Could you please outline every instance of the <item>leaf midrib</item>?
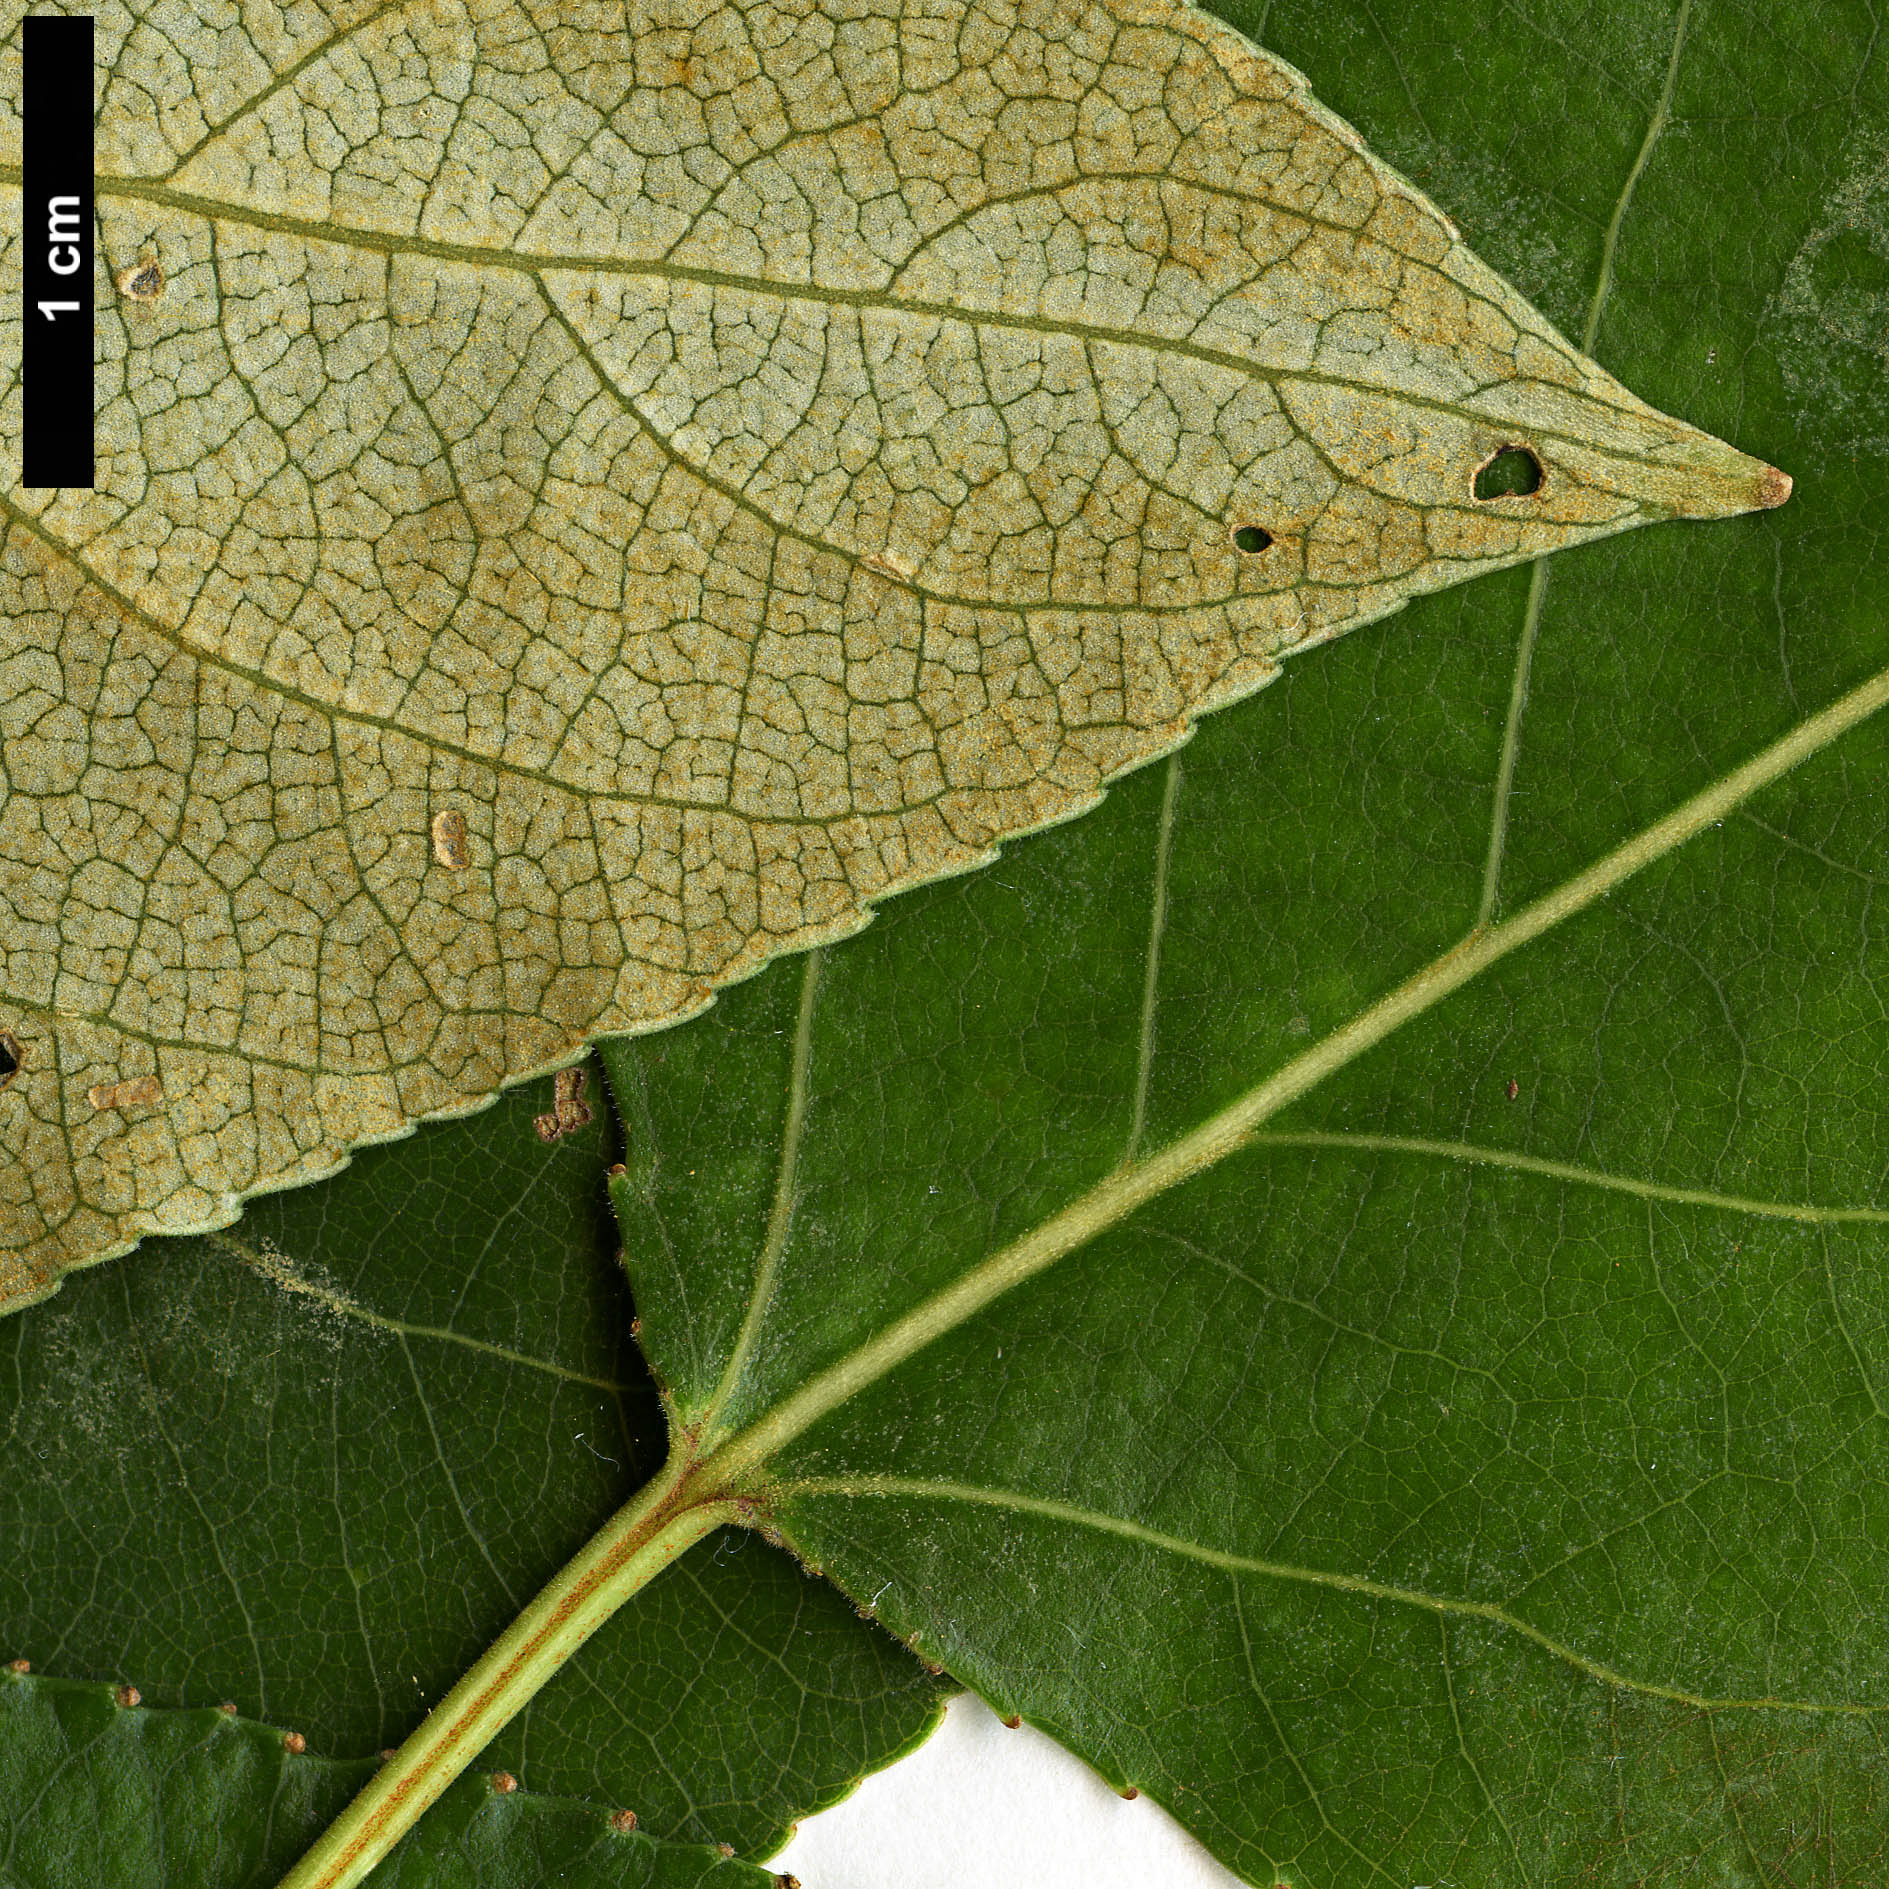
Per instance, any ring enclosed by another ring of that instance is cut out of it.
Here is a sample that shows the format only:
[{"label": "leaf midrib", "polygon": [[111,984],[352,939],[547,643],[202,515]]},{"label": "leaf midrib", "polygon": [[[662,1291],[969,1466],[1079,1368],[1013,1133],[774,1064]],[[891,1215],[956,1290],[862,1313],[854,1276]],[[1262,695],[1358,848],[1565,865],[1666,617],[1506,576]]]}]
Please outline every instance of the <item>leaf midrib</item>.
[{"label": "leaf midrib", "polygon": [[[1178,356],[1248,379],[1378,393],[1410,407],[1491,428],[1502,422],[1474,405],[1308,367],[1274,367],[1236,352],[1168,336],[1091,322],[934,302],[882,289],[860,289],[758,276],[653,258],[640,259],[491,247],[333,223],[236,204],[137,178],[99,172],[94,183],[95,196],[146,202],[213,221],[264,229],[311,241],[391,256],[413,256],[529,276],[536,280],[558,273],[645,278],[886,314],[907,314],[969,326],[988,326]],[[1628,419],[1643,419],[1649,411],[1637,399],[1626,405],[1584,386],[1581,395]],[[1533,439],[1600,450],[1580,437],[1539,426],[1530,429]],[[1629,463],[1658,466],[1666,460],[1610,446],[1607,453]],[[0,163],[0,186],[23,187],[20,166]],[[1486,507],[1467,502],[1455,508],[1471,516],[1486,516]],[[1572,350],[1572,344],[1541,317],[1541,329]],[[1499,377],[1476,393],[1518,382]],[[1044,604],[1031,608],[1091,608],[1085,604]],[[1456,283],[1472,301],[1488,299]],[[948,599],[992,607],[989,601]]]},{"label": "leaf midrib", "polygon": [[[1115,1170],[1014,1242],[987,1257],[801,1384],[725,1441],[696,1437],[709,1452],[691,1472],[699,1487],[769,1492],[768,1461],[812,1426],[934,1342],[965,1324],[992,1302],[1120,1224],[1157,1197],[1252,1146],[1263,1122],[1515,951],[1591,906],[1889,704],[1887,667],[1500,925],[1473,928],[1459,943],[1186,1134],[1131,1166]],[[1559,1165],[1511,1156],[1513,1165],[1554,1171]],[[1827,1215],[1874,1217],[1878,1210],[1836,1210]],[[1621,1182],[1628,1190],[1650,1192],[1656,1184]],[[1748,1212],[1765,1204],[1738,1202]]]}]

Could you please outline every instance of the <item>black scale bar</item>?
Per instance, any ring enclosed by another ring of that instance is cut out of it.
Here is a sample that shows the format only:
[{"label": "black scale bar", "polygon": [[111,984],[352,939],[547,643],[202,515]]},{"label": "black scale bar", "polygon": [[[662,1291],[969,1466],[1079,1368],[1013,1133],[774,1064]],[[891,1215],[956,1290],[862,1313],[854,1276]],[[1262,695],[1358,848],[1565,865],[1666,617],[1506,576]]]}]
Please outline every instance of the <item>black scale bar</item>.
[{"label": "black scale bar", "polygon": [[23,21],[23,184],[22,481],[25,488],[92,487],[94,482],[93,357],[94,353],[93,28],[92,18],[31,16]]}]

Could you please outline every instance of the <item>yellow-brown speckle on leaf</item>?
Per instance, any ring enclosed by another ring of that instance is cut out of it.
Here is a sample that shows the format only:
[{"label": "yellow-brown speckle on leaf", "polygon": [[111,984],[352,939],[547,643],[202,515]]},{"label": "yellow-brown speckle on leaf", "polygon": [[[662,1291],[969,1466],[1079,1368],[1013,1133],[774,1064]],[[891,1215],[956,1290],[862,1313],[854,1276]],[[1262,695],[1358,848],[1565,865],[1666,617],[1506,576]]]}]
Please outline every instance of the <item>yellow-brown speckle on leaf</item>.
[{"label": "yellow-brown speckle on leaf", "polygon": [[[769,958],[858,930],[875,900],[990,859],[1002,839],[1092,807],[1109,780],[1174,748],[1198,716],[1266,685],[1283,660],[1441,585],[1659,517],[1720,515],[1780,501],[1783,476],[1644,404],[1555,332],[1280,62],[1181,0],[941,0],[788,10],[734,0],[707,41],[682,0],[638,0],[623,40],[529,28],[507,9],[373,8],[339,29],[317,8],[279,13],[266,74],[196,56],[227,33],[210,0],[99,18],[96,205],[103,253],[139,257],[101,312],[97,490],[9,491],[0,552],[0,1041],[26,1045],[0,1099],[0,1304],[147,1235],[224,1225],[246,1195],[331,1173],[348,1149],[567,1061],[590,1036],[678,1021]],[[1538,459],[1540,490],[1475,500],[1475,469],[1506,444]]]}]

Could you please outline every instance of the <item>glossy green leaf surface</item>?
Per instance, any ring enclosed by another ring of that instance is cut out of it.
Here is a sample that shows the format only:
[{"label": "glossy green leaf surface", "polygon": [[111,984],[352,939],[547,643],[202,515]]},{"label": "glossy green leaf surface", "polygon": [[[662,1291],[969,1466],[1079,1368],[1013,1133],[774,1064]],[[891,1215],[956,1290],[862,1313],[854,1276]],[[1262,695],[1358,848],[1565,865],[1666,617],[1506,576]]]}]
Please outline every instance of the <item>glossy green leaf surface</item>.
[{"label": "glossy green leaf surface", "polygon": [[[373,1762],[341,1762],[289,1749],[280,1730],[210,1709],[157,1710],[120,1704],[109,1686],[28,1677],[0,1673],[0,1885],[14,1889],[267,1889],[373,1768]],[[772,1889],[776,1877],[708,1846],[660,1842],[636,1831],[618,1831],[595,1805],[494,1788],[484,1775],[465,1778],[369,1879],[372,1889],[535,1889],[552,1882],[574,1889]]]},{"label": "glossy green leaf surface", "polygon": [[[1875,566],[1889,470],[1878,306],[1889,243],[1889,80],[1868,10],[1637,6],[1392,12],[1342,5],[1269,8],[1251,22],[1375,143],[1462,217],[1466,235],[1635,387],[1794,472],[1797,496],[1776,516],[1646,534],[1424,602],[1222,718],[1079,826],[1034,838],[975,881],[925,891],[813,965],[778,964],[687,1030],[606,1051],[632,1130],[620,1210],[647,1350],[685,1419],[768,1489],[774,1525],[927,1656],[1168,1806],[1254,1883],[1875,1882],[1885,1869],[1885,1385],[1889,1383],[1889,964],[1881,923],[1889,738],[1878,716],[1889,623]],[[1270,1082],[1291,1097],[1178,1186],[1117,1212],[1120,1175]],[[1012,1276],[1061,1213],[1085,1230],[1066,1255],[973,1305],[964,1283]],[[1699,832],[1659,824],[1719,789]],[[1359,1021],[1402,1006],[1378,1041]]]},{"label": "glossy green leaf surface", "polygon": [[[204,1239],[151,1242],[132,1265],[101,1267],[0,1328],[0,1426],[8,1465],[0,1489],[0,1652],[51,1674],[132,1682],[152,1706],[235,1706],[295,1727],[325,1759],[362,1760],[400,1741],[532,1592],[661,1459],[663,1421],[629,1331],[631,1314],[603,1192],[608,1109],[594,1070],[586,1094],[593,1119],[547,1146],[534,1125],[552,1106],[551,1082],[527,1084],[483,1115],[363,1154],[332,1182],[255,1203],[237,1228]],[[633,1809],[649,1833],[766,1855],[793,1822],[927,1731],[938,1706],[936,1682],[838,1596],[749,1533],[711,1538],[621,1614],[482,1759],[535,1790]]]}]

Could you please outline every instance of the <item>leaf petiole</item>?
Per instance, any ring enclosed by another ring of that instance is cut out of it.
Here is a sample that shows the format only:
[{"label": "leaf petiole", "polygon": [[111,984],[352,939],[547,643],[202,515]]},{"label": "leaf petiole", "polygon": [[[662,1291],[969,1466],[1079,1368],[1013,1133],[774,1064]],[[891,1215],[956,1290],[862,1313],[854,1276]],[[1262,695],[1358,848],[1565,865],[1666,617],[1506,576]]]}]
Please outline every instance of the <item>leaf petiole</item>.
[{"label": "leaf petiole", "polygon": [[746,1518],[744,1506],[732,1500],[690,1496],[683,1473],[673,1463],[618,1511],[539,1593],[470,1669],[284,1878],[278,1889],[355,1889],[521,1707],[620,1606],[696,1542],[723,1525]]}]

